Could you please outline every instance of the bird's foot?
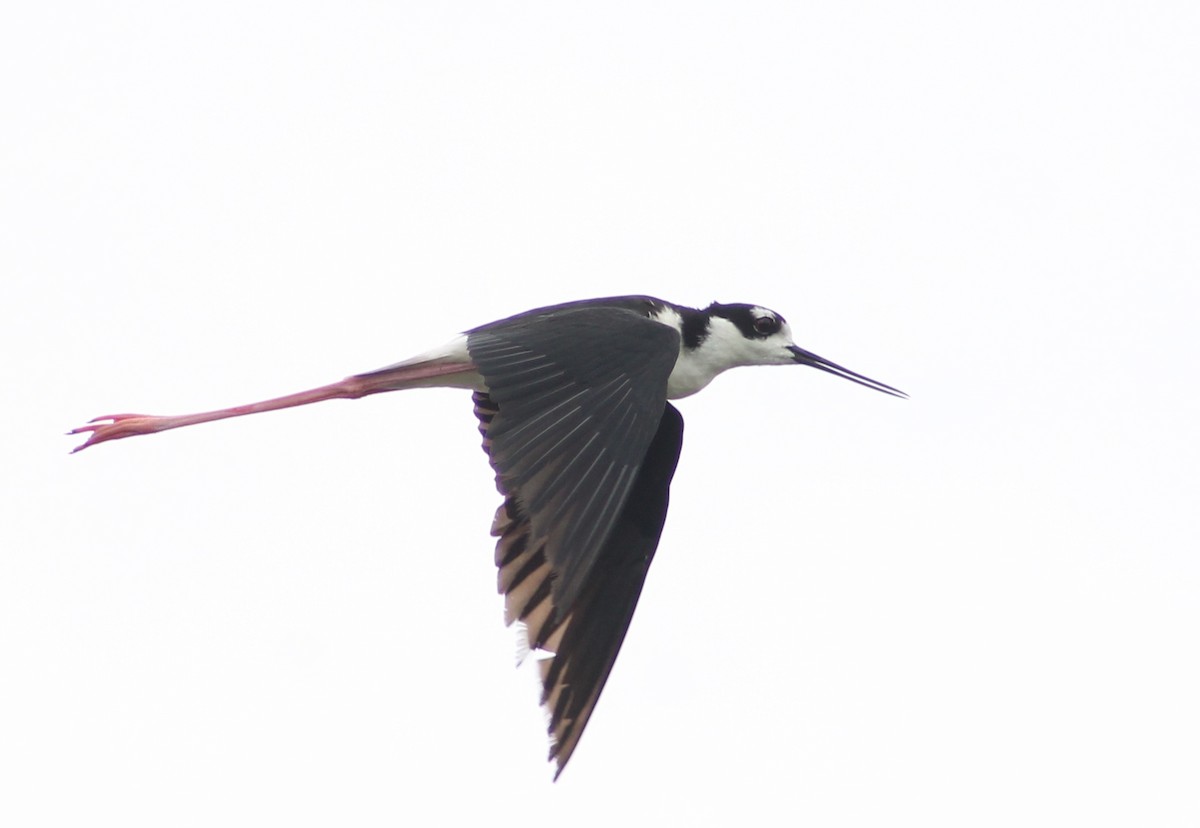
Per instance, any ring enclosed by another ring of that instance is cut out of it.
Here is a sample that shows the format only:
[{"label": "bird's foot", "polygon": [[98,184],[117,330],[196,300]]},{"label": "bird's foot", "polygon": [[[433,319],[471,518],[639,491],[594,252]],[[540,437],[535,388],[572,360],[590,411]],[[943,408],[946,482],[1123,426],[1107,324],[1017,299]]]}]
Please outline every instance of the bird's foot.
[{"label": "bird's foot", "polygon": [[139,414],[115,414],[95,418],[86,425],[71,430],[68,434],[89,434],[87,440],[72,450],[72,454],[99,443],[142,434],[154,433],[168,427],[167,421],[171,418]]}]

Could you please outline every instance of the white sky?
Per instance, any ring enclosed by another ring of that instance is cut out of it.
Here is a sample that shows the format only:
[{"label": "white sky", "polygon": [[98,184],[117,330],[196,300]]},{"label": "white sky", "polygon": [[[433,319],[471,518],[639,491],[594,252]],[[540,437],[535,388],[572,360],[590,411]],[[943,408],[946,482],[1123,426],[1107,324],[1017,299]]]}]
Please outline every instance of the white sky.
[{"label": "white sky", "polygon": [[[0,823],[16,826],[726,824],[843,826],[1190,825],[1200,823],[1200,572],[1197,494],[1200,334],[1200,6],[1194,3],[208,3],[29,3],[9,10],[0,37],[0,266],[5,438],[0,447]],[[532,674],[513,671],[514,635],[503,627],[487,531],[497,499],[465,394],[419,391],[236,420],[67,455],[65,429],[114,410],[180,413],[283,394],[402,359],[471,326],[548,302],[636,291],[683,303],[754,301],[785,313],[801,345],[912,394],[905,403],[806,369],[735,371],[681,406],[688,428],[666,532],[621,658],[571,766],[552,786]]]}]

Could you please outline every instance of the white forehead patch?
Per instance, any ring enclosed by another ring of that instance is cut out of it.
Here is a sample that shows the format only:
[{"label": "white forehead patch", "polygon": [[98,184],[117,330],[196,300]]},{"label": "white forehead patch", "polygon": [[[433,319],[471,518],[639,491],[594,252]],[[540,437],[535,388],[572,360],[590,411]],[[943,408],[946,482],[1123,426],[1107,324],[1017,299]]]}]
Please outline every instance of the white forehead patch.
[{"label": "white forehead patch", "polygon": [[759,306],[755,306],[750,310],[755,317],[764,316],[768,316],[780,322],[780,331],[772,336],[772,338],[782,336],[789,344],[792,340],[792,335],[788,323],[784,321],[779,313],[767,308]]}]

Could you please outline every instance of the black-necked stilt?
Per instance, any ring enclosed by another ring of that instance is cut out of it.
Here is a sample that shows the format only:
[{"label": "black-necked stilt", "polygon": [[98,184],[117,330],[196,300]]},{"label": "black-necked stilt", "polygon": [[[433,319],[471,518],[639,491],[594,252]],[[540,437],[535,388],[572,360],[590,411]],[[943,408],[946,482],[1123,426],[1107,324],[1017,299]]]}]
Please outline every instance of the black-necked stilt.
[{"label": "black-necked stilt", "polygon": [[697,393],[723,371],[739,366],[799,364],[814,367],[888,394],[906,396],[898,390],[848,370],[795,345],[783,316],[756,305],[715,303],[701,311],[641,296],[587,300],[537,309],[467,331],[442,347],[396,364],[307,391],[257,403],[182,416],[109,415],[69,433],[91,433],[79,450],[101,442],[193,424],[322,401],[417,387],[471,388],[482,435],[504,500],[493,521],[499,589],[505,598],[505,623],[522,622],[525,646],[549,655],[539,663],[557,777],[572,754],[610,672],[630,622],[665,521],[669,489],[682,443],[683,418],[668,401]]}]

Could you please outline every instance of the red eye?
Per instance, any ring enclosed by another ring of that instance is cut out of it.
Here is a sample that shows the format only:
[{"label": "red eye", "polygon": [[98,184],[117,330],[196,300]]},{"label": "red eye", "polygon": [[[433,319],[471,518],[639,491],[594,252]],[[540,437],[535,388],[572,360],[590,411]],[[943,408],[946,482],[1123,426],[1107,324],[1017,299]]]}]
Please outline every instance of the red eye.
[{"label": "red eye", "polygon": [[777,318],[770,316],[757,317],[753,322],[753,327],[756,333],[765,336],[772,335],[780,330],[780,323]]}]

